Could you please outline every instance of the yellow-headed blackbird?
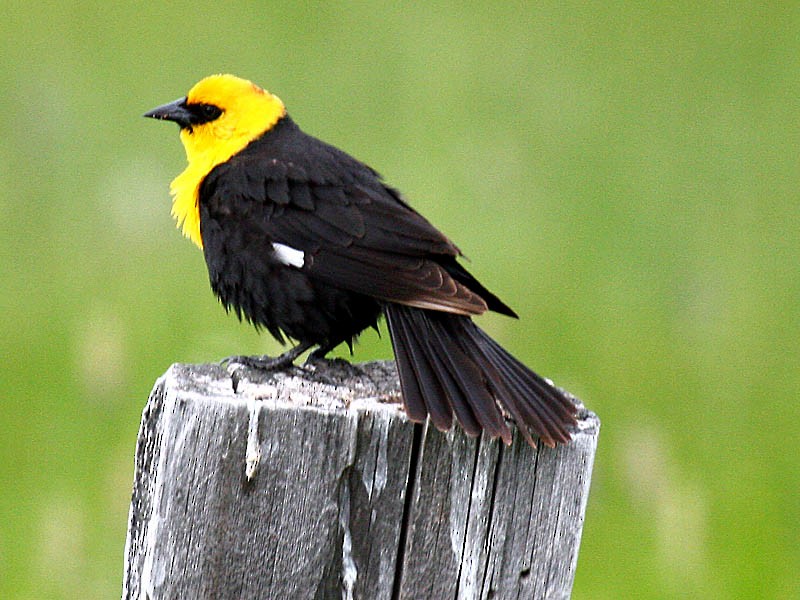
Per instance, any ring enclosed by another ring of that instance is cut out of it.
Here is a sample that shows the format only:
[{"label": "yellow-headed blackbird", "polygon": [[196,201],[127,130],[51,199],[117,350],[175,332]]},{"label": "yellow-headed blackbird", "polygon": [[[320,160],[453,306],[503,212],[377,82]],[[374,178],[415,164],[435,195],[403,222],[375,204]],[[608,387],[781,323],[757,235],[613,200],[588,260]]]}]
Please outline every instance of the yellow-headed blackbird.
[{"label": "yellow-headed blackbird", "polygon": [[150,111],[145,116],[178,123],[189,166],[172,183],[173,213],[184,233],[204,251],[212,288],[225,308],[267,330],[282,343],[285,335],[299,344],[279,357],[235,358],[252,366],[271,368],[287,367],[303,352],[316,346],[311,358],[320,358],[342,342],[351,346],[357,335],[385,314],[397,362],[405,408],[410,419],[419,423],[429,417],[438,430],[449,430],[454,416],[470,436],[483,431],[510,444],[512,434],[504,418],[513,418],[530,444],[536,436],[549,446],[569,441],[577,407],[550,383],[520,363],[472,322],[471,317],[489,310],[515,317],[515,312],[482,285],[456,261],[462,252],[413,208],[371,168],[338,149],[303,132],[288,115],[280,99],[248,81],[229,75],[216,75],[200,80],[185,97]]}]

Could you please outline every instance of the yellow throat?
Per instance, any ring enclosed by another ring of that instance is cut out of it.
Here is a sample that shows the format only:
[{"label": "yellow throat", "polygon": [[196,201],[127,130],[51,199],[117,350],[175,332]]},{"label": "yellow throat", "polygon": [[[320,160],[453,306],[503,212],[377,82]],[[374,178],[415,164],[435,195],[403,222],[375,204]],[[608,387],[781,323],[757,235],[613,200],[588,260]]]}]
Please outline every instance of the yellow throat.
[{"label": "yellow throat", "polygon": [[185,170],[171,182],[170,189],[173,200],[171,212],[183,234],[202,249],[203,243],[200,228],[198,196],[201,183],[211,170],[245,148],[252,141],[273,127],[286,112],[284,105],[280,99],[249,81],[230,75],[213,75],[198,82],[187,94],[187,104],[211,104],[222,110],[222,114],[212,121],[180,130],[180,137],[186,152],[188,164]]}]

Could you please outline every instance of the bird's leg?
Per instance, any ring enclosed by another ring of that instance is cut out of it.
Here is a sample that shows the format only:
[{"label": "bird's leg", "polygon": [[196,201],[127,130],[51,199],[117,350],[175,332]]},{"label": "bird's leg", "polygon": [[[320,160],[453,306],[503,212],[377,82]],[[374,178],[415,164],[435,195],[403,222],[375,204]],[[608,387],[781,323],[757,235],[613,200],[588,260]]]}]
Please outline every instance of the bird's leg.
[{"label": "bird's leg", "polygon": [[315,345],[313,342],[303,342],[276,357],[265,356],[230,356],[219,362],[222,364],[239,364],[248,367],[265,371],[280,370],[292,365],[297,358],[307,350]]},{"label": "bird's leg", "polygon": [[[347,342],[352,354],[352,344],[346,339],[321,345],[310,354],[305,364],[313,367],[318,365],[318,363],[325,363],[328,365],[338,367],[349,373],[350,377],[364,377],[364,371],[343,358],[327,358],[326,355],[337,346],[343,342]],[[323,377],[326,383],[336,384],[337,383],[326,377]],[[315,376],[319,377],[321,375],[314,369]]]},{"label": "bird's leg", "polygon": [[326,355],[339,343],[335,344],[328,343],[320,346],[312,352],[310,354],[306,362],[313,362],[327,360]]}]

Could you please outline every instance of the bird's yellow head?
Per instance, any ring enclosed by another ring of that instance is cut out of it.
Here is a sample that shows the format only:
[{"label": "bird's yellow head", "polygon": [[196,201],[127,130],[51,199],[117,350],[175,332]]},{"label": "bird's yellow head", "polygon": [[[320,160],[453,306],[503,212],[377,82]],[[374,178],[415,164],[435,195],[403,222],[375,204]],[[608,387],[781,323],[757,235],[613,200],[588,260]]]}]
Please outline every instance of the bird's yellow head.
[{"label": "bird's yellow head", "polygon": [[280,99],[251,82],[231,75],[222,74],[206,77],[192,87],[187,96],[149,111],[144,116],[176,122],[180,127],[180,137],[186,152],[188,166],[172,183],[170,188],[173,199],[172,213],[184,234],[202,248],[199,218],[198,193],[200,185],[205,177],[212,169],[243,149],[252,141],[273,127],[286,112],[284,105]]}]

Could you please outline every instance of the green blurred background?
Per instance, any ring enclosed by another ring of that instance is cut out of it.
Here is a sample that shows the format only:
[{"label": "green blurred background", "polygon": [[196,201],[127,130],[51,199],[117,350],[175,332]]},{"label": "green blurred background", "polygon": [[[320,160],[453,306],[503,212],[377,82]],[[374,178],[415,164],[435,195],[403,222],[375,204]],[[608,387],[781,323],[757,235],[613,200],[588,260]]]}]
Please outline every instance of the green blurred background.
[{"label": "green blurred background", "polygon": [[[555,3],[346,4],[216,3],[196,1],[146,4],[6,2],[0,29],[0,283],[0,400],[0,598],[118,598],[136,434],[142,409],[154,381],[173,361],[204,362],[234,353],[276,352],[279,347],[223,313],[209,290],[202,254],[174,230],[167,184],[185,165],[175,126],[142,120],[143,111],[183,95],[196,80],[213,72],[234,72],[279,94],[301,126],[375,166],[473,259],[469,268],[520,312],[521,322],[488,315],[479,322],[531,366],[580,396],[604,420],[575,585],[574,598],[798,598],[800,495],[798,382],[799,378],[798,99],[800,95],[800,4],[728,3]],[[390,357],[389,340],[366,333],[355,360]]]}]

